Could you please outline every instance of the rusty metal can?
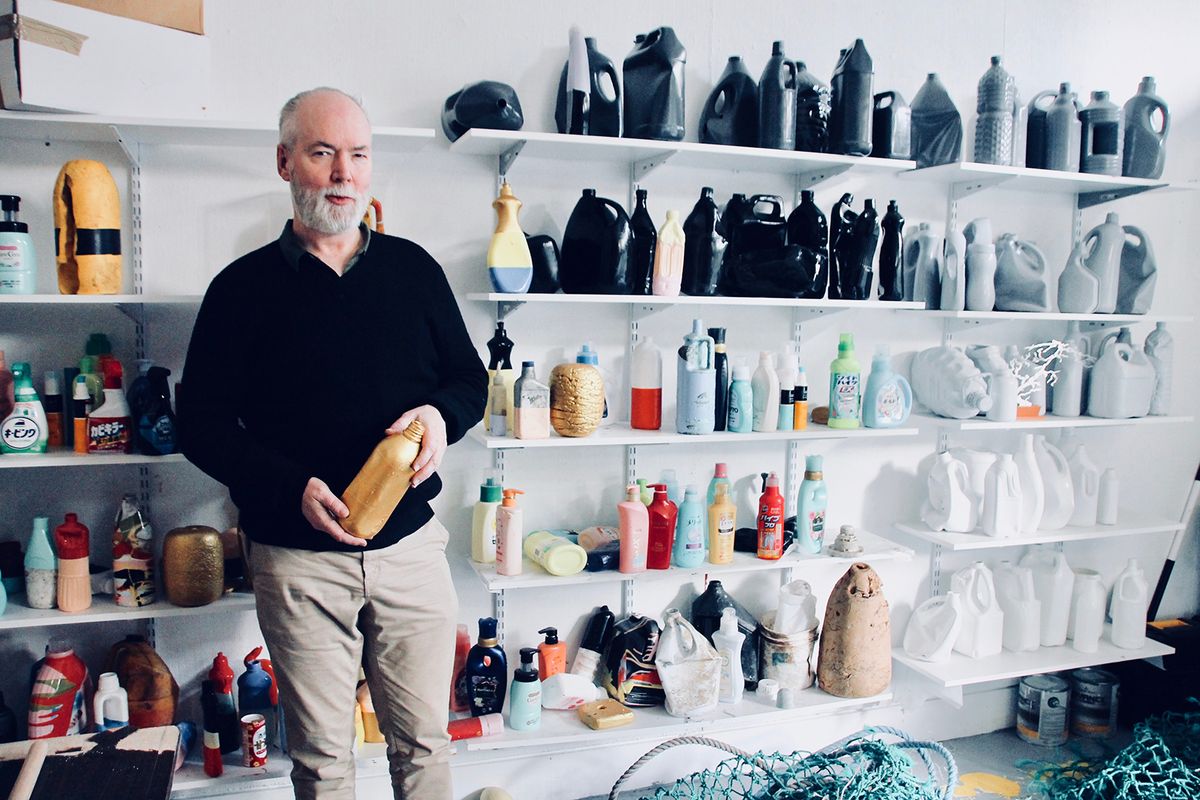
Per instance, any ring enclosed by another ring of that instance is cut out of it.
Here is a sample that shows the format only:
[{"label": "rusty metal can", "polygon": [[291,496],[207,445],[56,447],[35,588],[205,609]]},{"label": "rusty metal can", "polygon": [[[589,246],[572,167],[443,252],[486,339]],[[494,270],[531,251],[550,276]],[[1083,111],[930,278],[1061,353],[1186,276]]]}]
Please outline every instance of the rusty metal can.
[{"label": "rusty metal can", "polygon": [[1022,739],[1033,744],[1047,746],[1057,746],[1067,742],[1070,688],[1066,680],[1050,675],[1034,675],[1023,678],[1018,686],[1017,709],[1017,732]]},{"label": "rusty metal can", "polygon": [[267,737],[265,716],[261,714],[249,714],[244,716],[240,720],[242,735],[243,767],[263,767],[267,761]]},{"label": "rusty metal can", "polygon": [[1119,679],[1113,674],[1102,669],[1084,668],[1071,672],[1071,712],[1070,729],[1072,734],[1084,738],[1108,738],[1116,732],[1117,722]]}]

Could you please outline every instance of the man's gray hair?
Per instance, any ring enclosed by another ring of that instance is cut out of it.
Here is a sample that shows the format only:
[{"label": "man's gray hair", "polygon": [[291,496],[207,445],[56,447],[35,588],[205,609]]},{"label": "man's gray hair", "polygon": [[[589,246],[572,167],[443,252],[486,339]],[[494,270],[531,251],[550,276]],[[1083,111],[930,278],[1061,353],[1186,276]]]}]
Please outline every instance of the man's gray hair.
[{"label": "man's gray hair", "polygon": [[282,107],[279,118],[279,143],[290,149],[294,145],[297,134],[295,120],[296,113],[302,101],[313,95],[323,93],[334,93],[342,96],[352,101],[362,112],[365,118],[367,113],[359,98],[339,89],[332,87],[323,86],[300,92],[288,100]]}]

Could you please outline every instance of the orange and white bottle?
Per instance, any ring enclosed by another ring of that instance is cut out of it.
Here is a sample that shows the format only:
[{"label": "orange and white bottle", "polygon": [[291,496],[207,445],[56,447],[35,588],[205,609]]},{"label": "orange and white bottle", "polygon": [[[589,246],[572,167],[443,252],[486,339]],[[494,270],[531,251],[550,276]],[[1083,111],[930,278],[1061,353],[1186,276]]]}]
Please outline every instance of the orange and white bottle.
[{"label": "orange and white bottle", "polygon": [[632,428],[642,430],[657,430],[661,429],[662,413],[662,360],[660,352],[650,337],[645,337],[640,340],[633,350],[631,369],[631,401],[630,424]]}]

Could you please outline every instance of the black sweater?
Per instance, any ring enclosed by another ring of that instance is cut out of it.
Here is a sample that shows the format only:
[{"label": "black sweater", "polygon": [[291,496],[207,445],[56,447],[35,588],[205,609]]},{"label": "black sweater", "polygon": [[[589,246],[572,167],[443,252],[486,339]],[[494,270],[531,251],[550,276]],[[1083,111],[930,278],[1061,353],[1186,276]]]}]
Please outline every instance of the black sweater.
[{"label": "black sweater", "polygon": [[[389,426],[406,411],[424,403],[437,407],[446,422],[448,444],[458,441],[483,415],[488,380],[441,267],[425,250],[407,240],[375,233],[354,266],[340,277],[311,254],[290,265],[277,241],[236,260],[213,279],[201,305],[191,339],[177,399],[182,451],[196,466],[228,487],[244,531],[253,541],[312,550],[353,550],[311,527],[300,512],[301,497],[309,477],[321,478],[340,497]],[[441,491],[437,474],[407,492],[384,528],[367,545],[372,549],[389,546],[427,522],[433,513],[427,502]]]}]

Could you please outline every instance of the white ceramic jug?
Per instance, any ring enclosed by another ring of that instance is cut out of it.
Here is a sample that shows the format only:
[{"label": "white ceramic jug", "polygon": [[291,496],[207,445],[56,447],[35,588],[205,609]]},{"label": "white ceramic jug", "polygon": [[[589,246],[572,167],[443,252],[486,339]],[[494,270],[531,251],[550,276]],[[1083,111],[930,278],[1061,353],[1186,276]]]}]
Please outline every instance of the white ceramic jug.
[{"label": "white ceramic jug", "polygon": [[1148,585],[1137,559],[1130,559],[1126,567],[1117,578],[1112,590],[1109,612],[1112,622],[1110,637],[1113,644],[1124,649],[1136,649],[1143,646],[1145,639],[1145,630],[1147,610],[1149,601]]},{"label": "white ceramic jug", "polygon": [[1104,624],[1106,593],[1100,574],[1093,570],[1079,569],[1074,571],[1075,575],[1068,629],[1073,648],[1079,652],[1092,653],[1097,651]]},{"label": "white ceramic jug", "polygon": [[1029,567],[1033,572],[1035,591],[1041,606],[1041,623],[1040,642],[1043,647],[1062,646],[1066,640],[1074,579],[1074,575],[1062,553],[1048,548],[1034,547],[1020,559],[1020,565]]},{"label": "white ceramic jug", "polygon": [[1104,223],[1090,230],[1084,238],[1083,246],[1087,254],[1084,259],[1086,267],[1098,280],[1098,300],[1094,311],[1098,313],[1114,313],[1117,302],[1121,261],[1121,257],[1125,242],[1125,233],[1119,223],[1118,214],[1109,212]]},{"label": "white ceramic jug", "polygon": [[1093,417],[1110,418],[1132,418],[1146,416],[1150,409],[1156,382],[1155,369],[1145,354],[1131,345],[1117,341],[1115,332],[1105,337],[1101,343],[1097,360],[1091,371],[1088,405],[1088,414]]},{"label": "white ceramic jug", "polygon": [[1002,650],[1003,628],[1003,613],[997,600],[995,584],[991,570],[980,560],[970,566],[955,573],[951,580],[951,590],[961,596],[962,624],[954,645],[954,650],[970,658],[984,658],[998,654]]},{"label": "white ceramic jug", "polygon": [[1081,443],[1076,446],[1069,459],[1074,497],[1074,508],[1069,525],[1089,527],[1097,524],[1098,501],[1100,478],[1099,468],[1088,456],[1085,446]]},{"label": "white ceramic jug", "polygon": [[903,645],[905,651],[910,657],[929,662],[943,662],[949,659],[962,625],[961,601],[957,593],[952,591],[945,596],[929,598],[914,610],[904,634]]},{"label": "white ceramic jug", "polygon": [[1066,526],[1070,520],[1074,510],[1074,493],[1070,469],[1067,459],[1058,448],[1048,442],[1045,436],[1036,436],[1034,448],[1044,490],[1044,507],[1039,530],[1058,530]]},{"label": "white ceramic jug", "polygon": [[944,345],[923,350],[914,355],[910,369],[912,390],[917,400],[935,414],[949,418],[966,419],[987,411],[991,408],[987,385],[982,373],[960,348]]},{"label": "white ceramic jug", "polygon": [[904,286],[905,300],[925,303],[926,309],[937,309],[940,299],[940,288],[941,262],[943,246],[942,238],[936,234],[928,223],[920,223],[915,235],[910,238],[905,248],[904,257]]},{"label": "white ceramic jug", "polygon": [[969,478],[969,485],[972,497],[977,509],[982,509],[984,496],[986,476],[988,471],[995,462],[997,457],[996,453],[989,451],[977,450],[964,447],[954,447],[948,451],[955,459],[961,462],[967,467]]},{"label": "white ceramic jug", "polygon": [[1003,636],[1002,640],[1004,648],[1014,652],[1036,651],[1040,645],[1041,604],[1036,595],[1033,573],[1030,568],[1003,561],[996,568],[994,575],[998,603],[1004,615]]},{"label": "white ceramic jug", "polygon": [[931,466],[927,480],[928,499],[922,509],[922,518],[931,529],[965,533],[974,530],[978,522],[978,510],[971,496],[970,481],[966,465],[954,458],[949,452],[938,454]]},{"label": "white ceramic jug", "polygon": [[985,477],[985,486],[980,525],[987,535],[1000,538],[1011,538],[1019,535],[1022,515],[1022,504],[1021,483],[1018,469],[1011,454],[1002,453],[988,471]]},{"label": "white ceramic jug", "polygon": [[1032,434],[1024,434],[1014,457],[1021,484],[1021,515],[1020,534],[1031,535],[1037,531],[1040,525],[1045,503],[1045,489],[1041,476],[1034,447],[1034,438]]}]

